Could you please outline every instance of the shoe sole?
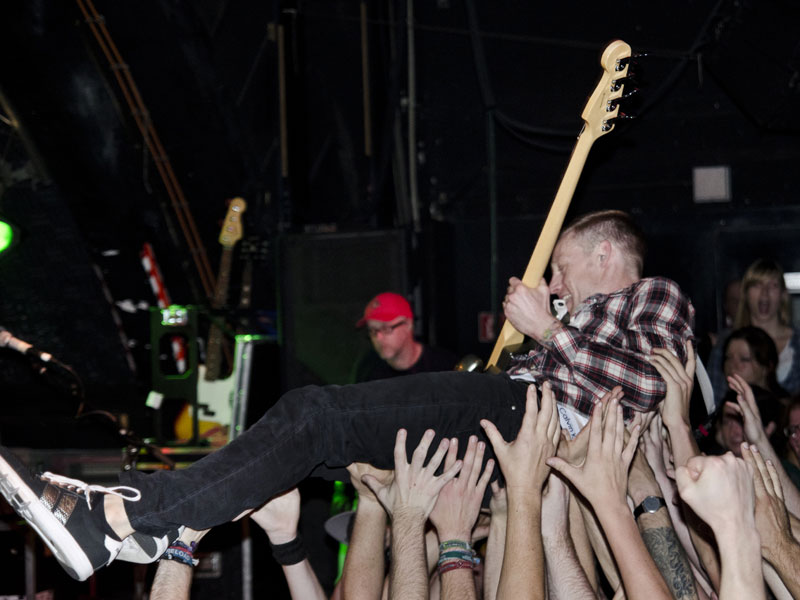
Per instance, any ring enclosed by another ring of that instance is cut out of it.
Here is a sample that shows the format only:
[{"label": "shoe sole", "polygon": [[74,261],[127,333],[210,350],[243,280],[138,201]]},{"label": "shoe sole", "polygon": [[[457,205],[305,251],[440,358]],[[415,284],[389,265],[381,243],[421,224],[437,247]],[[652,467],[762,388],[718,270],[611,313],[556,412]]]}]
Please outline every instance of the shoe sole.
[{"label": "shoe sole", "polygon": [[91,562],[82,549],[66,528],[41,502],[39,498],[20,477],[4,457],[0,456],[0,492],[14,509],[39,535],[55,556],[58,561],[71,577],[80,581],[86,580],[94,571]]}]

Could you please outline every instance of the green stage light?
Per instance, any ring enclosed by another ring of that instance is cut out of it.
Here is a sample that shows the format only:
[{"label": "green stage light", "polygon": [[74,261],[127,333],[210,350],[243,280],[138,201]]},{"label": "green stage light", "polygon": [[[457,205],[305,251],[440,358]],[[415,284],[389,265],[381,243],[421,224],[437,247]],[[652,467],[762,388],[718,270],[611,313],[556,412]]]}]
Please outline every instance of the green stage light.
[{"label": "green stage light", "polygon": [[11,246],[14,241],[15,235],[14,229],[11,224],[0,219],[0,253],[5,252]]}]

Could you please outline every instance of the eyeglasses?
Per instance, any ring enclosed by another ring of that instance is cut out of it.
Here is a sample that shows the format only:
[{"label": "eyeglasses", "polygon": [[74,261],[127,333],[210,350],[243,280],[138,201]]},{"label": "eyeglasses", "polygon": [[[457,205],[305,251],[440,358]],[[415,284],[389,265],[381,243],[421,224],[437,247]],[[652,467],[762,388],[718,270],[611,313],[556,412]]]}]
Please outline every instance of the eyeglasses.
[{"label": "eyeglasses", "polygon": [[376,337],[380,333],[385,336],[390,334],[396,330],[399,327],[407,322],[405,319],[393,324],[385,324],[381,326],[377,327],[369,326],[367,329],[368,335],[371,337]]},{"label": "eyeglasses", "polygon": [[800,432],[800,425],[792,425],[784,428],[784,433],[787,438],[792,438],[797,437]]}]

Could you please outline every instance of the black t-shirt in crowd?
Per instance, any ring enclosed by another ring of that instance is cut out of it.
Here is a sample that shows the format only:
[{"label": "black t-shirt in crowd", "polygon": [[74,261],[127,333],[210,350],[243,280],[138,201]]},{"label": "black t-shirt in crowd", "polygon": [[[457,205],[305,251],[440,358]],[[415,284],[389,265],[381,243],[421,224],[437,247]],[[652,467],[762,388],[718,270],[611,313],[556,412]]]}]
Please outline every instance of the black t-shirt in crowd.
[{"label": "black t-shirt in crowd", "polygon": [[455,355],[447,350],[423,345],[423,351],[418,360],[411,368],[404,370],[397,370],[393,368],[385,361],[380,358],[375,351],[371,349],[359,358],[355,366],[351,378],[351,382],[356,383],[370,381],[404,375],[408,375],[425,372],[447,371],[453,369],[457,361]]}]

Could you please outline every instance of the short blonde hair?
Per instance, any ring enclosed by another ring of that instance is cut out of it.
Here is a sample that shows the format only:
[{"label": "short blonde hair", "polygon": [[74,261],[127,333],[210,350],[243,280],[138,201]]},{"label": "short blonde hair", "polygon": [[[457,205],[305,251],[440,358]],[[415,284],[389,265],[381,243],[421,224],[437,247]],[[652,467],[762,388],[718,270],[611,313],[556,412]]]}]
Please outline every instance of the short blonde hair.
[{"label": "short blonde hair", "polygon": [[629,214],[619,210],[603,210],[589,213],[579,217],[569,224],[567,228],[560,234],[562,239],[569,234],[574,234],[578,240],[587,251],[591,250],[599,243],[605,240],[610,240],[619,246],[624,252],[629,263],[636,272],[637,277],[641,277],[646,249],[646,243],[642,231]]},{"label": "short blonde hair", "polygon": [[784,278],[784,270],[776,261],[767,259],[758,259],[749,266],[742,277],[741,286],[741,294],[734,324],[735,329],[752,325],[752,317],[746,296],[748,289],[754,285],[768,280],[777,279],[782,295],[778,316],[779,322],[783,325],[791,325],[791,317],[790,302]]}]

